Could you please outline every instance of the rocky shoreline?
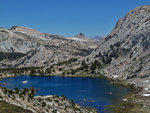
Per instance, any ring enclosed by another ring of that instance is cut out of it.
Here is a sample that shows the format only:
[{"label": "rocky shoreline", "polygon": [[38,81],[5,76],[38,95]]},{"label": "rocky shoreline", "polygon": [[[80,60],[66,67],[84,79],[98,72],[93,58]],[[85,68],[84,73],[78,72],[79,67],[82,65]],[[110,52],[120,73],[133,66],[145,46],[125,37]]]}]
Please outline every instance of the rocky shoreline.
[{"label": "rocky shoreline", "polygon": [[[79,112],[86,113],[97,113],[96,109],[87,107],[83,107],[79,105],[68,99],[64,96],[49,95],[47,96],[33,96],[35,95],[30,92],[34,92],[32,88],[30,89],[25,88],[19,91],[17,88],[18,91],[14,90],[10,90],[2,87],[0,87],[0,99],[5,101],[8,103],[24,108],[24,109],[32,111],[34,113],[81,113]],[[0,80],[1,79],[10,77],[14,77],[20,75],[26,75],[23,73],[27,73],[25,70],[24,72],[19,74],[20,73],[15,74],[8,71],[8,73],[4,72],[1,72]],[[69,75],[64,77],[93,77],[89,75],[85,76],[79,76],[81,75],[75,76],[71,76]],[[33,76],[43,76],[38,73]],[[27,94],[21,94],[25,92],[25,89]],[[48,76],[55,76],[53,75],[45,75]],[[28,99],[31,97],[32,97],[32,99]],[[32,76],[34,75],[30,75],[28,76]],[[44,107],[43,105],[44,103]]]},{"label": "rocky shoreline", "polygon": [[79,112],[86,113],[97,113],[95,109],[91,108],[88,108],[82,107],[79,105],[68,99],[64,96],[48,95],[50,96],[34,96],[36,89],[32,88],[28,89],[29,88],[25,88],[21,90],[20,90],[16,88],[15,90],[11,90],[4,88],[0,87],[0,100],[4,100],[8,103],[24,108],[24,109],[32,111],[34,113],[81,113]]}]

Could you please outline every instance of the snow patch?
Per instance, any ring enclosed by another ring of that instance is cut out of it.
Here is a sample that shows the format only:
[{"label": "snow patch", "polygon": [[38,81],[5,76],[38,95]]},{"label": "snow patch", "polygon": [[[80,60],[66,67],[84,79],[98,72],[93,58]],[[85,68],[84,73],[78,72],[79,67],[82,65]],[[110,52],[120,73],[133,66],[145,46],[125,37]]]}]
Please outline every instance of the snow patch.
[{"label": "snow patch", "polygon": [[149,80],[146,80],[145,83],[149,82]]},{"label": "snow patch", "polygon": [[142,96],[148,97],[149,95],[150,97],[150,94],[142,94]]},{"label": "snow patch", "polygon": [[113,78],[118,78],[118,75],[113,75]]},{"label": "snow patch", "polygon": [[86,42],[86,40],[80,39],[77,37],[66,37],[66,38],[71,40],[82,41]]},{"label": "snow patch", "polygon": [[144,88],[144,90],[148,90],[150,88]]}]

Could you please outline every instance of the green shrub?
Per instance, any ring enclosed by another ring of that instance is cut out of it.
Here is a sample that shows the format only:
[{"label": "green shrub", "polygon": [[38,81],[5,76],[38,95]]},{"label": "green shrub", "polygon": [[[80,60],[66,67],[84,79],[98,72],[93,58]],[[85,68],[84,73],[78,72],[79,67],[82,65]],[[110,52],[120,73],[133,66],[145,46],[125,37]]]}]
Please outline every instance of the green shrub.
[{"label": "green shrub", "polygon": [[42,107],[45,107],[47,105],[45,101],[42,102]]}]

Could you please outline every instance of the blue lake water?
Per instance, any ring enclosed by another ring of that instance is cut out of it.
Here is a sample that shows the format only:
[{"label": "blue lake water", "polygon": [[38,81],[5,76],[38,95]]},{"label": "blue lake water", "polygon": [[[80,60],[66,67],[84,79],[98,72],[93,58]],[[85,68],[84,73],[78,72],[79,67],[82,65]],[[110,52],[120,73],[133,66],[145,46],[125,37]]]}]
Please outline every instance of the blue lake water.
[{"label": "blue lake water", "polygon": [[[17,87],[20,89],[24,88],[28,88],[33,87],[39,89],[39,91],[37,91],[36,95],[49,95],[54,94],[59,96],[64,95],[68,98],[72,100],[72,99],[77,103],[83,106],[87,106],[96,108],[99,112],[104,109],[105,104],[106,105],[117,104],[122,100],[122,98],[131,92],[131,89],[117,86],[112,85],[110,81],[108,80],[96,78],[92,78],[70,77],[61,77],[53,76],[49,77],[29,76],[17,76],[19,77],[6,78],[0,81],[3,85],[2,86],[10,89],[14,89]],[[26,81],[27,79],[28,83],[27,84],[23,84],[22,81]]]}]

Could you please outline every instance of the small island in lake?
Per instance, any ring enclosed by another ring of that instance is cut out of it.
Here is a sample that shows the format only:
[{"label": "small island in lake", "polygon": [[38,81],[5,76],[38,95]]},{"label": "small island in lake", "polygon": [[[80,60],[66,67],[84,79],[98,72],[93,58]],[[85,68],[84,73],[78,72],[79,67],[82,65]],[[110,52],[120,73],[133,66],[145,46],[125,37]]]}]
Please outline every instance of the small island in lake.
[{"label": "small island in lake", "polygon": [[27,81],[22,81],[23,84],[27,84],[29,82]]}]

